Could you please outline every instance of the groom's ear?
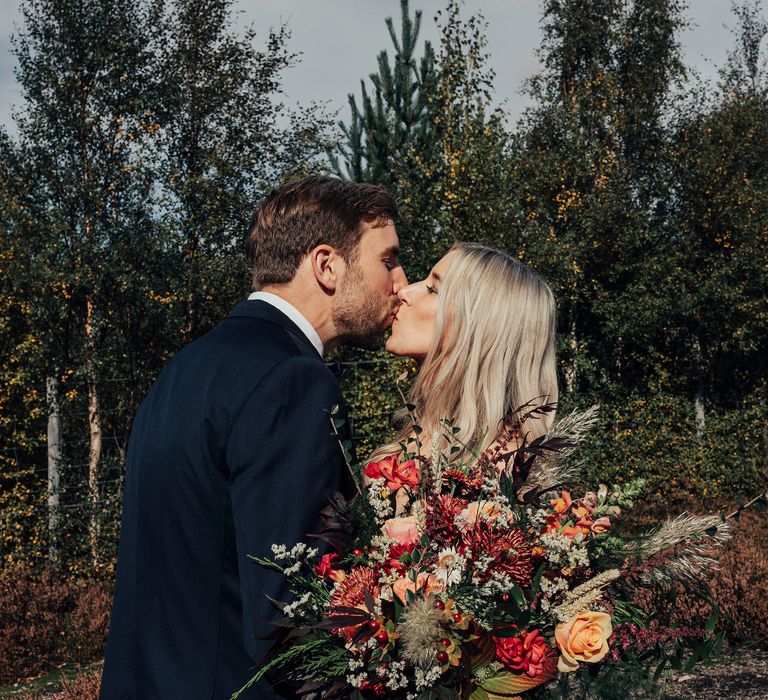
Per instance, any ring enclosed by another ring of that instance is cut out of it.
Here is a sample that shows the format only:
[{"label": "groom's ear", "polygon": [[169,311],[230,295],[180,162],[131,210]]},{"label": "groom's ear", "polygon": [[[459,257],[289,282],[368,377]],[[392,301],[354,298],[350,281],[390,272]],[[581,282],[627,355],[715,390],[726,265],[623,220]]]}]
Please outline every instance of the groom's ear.
[{"label": "groom's ear", "polygon": [[311,267],[316,280],[324,290],[330,293],[335,292],[344,270],[345,266],[344,260],[332,246],[325,244],[321,244],[310,251],[309,258]]}]

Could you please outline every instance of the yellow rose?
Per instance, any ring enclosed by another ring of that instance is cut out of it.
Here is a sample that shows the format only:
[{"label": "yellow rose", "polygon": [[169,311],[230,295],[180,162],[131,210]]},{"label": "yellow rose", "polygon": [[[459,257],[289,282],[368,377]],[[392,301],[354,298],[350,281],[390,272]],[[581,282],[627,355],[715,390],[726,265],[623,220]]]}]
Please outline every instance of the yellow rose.
[{"label": "yellow rose", "polygon": [[555,632],[555,637],[560,653],[558,664],[558,670],[562,672],[569,672],[577,669],[579,662],[595,663],[601,661],[606,655],[609,649],[607,641],[612,633],[612,628],[610,616],[602,612],[591,612],[587,611],[579,614],[567,622],[557,625]]}]

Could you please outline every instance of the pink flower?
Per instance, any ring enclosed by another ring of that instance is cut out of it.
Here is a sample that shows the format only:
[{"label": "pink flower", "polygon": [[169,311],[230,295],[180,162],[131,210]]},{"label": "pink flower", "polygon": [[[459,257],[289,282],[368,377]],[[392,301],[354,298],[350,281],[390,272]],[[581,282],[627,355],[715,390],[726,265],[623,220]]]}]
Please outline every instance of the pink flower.
[{"label": "pink flower", "polygon": [[460,523],[462,528],[470,527],[474,527],[479,518],[483,517],[490,522],[495,521],[501,513],[501,509],[497,504],[487,501],[481,502],[473,502],[461,511],[457,518]]},{"label": "pink flower", "polygon": [[611,522],[609,516],[603,516],[594,521],[591,527],[592,533],[597,534],[601,534],[607,531],[611,526]]},{"label": "pink flower", "polygon": [[386,521],[381,529],[384,534],[393,539],[399,544],[404,545],[409,545],[418,543],[420,539],[416,519],[413,515],[408,517],[392,518]]},{"label": "pink flower", "polygon": [[394,493],[404,486],[408,486],[414,488],[418,485],[420,477],[420,472],[415,460],[409,460],[402,463],[398,463],[398,455],[394,454],[386,457],[376,462],[371,462],[363,469],[363,473],[371,479],[385,478],[387,489]]}]

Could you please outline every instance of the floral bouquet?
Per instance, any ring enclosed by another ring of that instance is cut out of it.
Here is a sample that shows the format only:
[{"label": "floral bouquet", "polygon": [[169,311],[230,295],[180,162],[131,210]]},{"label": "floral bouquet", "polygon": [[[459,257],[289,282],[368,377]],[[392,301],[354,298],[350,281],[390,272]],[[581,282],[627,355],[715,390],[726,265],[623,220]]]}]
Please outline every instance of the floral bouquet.
[{"label": "floral bouquet", "polygon": [[683,647],[695,647],[692,660],[706,657],[717,642],[712,619],[704,630],[665,627],[633,602],[635,590],[661,580],[696,580],[711,562],[711,549],[729,539],[730,527],[718,516],[681,516],[638,538],[619,537],[616,523],[641,492],[642,481],[575,494],[567,488],[569,456],[596,421],[596,410],[572,414],[553,427],[548,435],[528,443],[525,425],[554,410],[554,405],[519,409],[490,448],[463,461],[451,458],[466,452],[457,443],[458,430],[445,422],[425,456],[414,417],[415,452],[402,451],[364,466],[357,496],[349,502],[337,494],[324,513],[324,529],[315,535],[333,548],[324,555],[302,543],[289,548],[275,544],[272,559],[254,558],[260,565],[281,571],[287,578],[294,600],[278,604],[282,614],[273,651],[245,689],[271,671],[293,681],[300,698],[467,698],[474,700],[544,696],[553,689],[566,698],[570,683],[590,684],[598,676],[639,669],[641,675],[660,674],[669,658],[681,659]]}]

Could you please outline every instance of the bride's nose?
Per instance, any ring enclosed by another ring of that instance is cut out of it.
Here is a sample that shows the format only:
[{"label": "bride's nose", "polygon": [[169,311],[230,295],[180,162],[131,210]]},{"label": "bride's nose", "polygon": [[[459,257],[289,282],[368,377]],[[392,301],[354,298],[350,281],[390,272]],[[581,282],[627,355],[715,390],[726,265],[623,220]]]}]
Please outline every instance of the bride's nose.
[{"label": "bride's nose", "polygon": [[402,286],[397,292],[397,296],[401,303],[402,304],[410,304],[413,299],[413,294],[415,285],[411,284]]},{"label": "bride's nose", "polygon": [[420,287],[422,287],[424,283],[413,283],[403,287],[398,291],[397,295],[401,302],[402,303],[410,305],[416,300],[419,294]]}]

